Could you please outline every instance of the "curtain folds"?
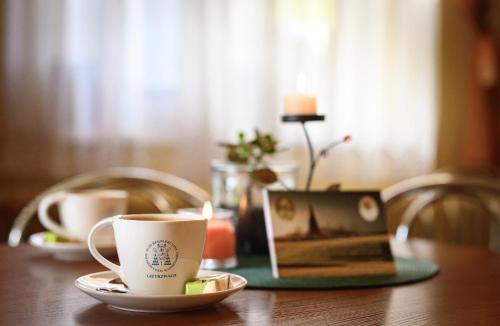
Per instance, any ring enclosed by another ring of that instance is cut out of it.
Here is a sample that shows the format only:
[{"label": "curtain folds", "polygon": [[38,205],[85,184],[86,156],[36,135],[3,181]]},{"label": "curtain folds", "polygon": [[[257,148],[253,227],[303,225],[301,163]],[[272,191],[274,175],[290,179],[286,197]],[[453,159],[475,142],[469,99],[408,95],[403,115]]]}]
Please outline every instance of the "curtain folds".
[{"label": "curtain folds", "polygon": [[352,134],[353,143],[337,148],[318,168],[315,186],[321,188],[332,182],[342,182],[351,186],[382,186],[405,177],[427,172],[434,168],[437,118],[436,62],[439,1],[409,0],[405,1],[321,0],[190,1],[184,0],[146,1],[54,0],[10,0],[6,4],[4,79],[7,101],[3,114],[6,125],[0,169],[2,174],[32,177],[47,175],[59,177],[110,165],[139,165],[165,170],[208,187],[210,160],[224,155],[215,142],[235,140],[238,131],[252,132],[255,128],[274,133],[288,150],[280,158],[298,160],[304,167],[307,162],[305,142],[299,126],[280,122],[283,96],[294,92],[297,75],[301,72],[307,76],[309,92],[317,96],[319,111],[327,117],[326,122],[309,124],[313,142],[318,148],[346,134]]}]

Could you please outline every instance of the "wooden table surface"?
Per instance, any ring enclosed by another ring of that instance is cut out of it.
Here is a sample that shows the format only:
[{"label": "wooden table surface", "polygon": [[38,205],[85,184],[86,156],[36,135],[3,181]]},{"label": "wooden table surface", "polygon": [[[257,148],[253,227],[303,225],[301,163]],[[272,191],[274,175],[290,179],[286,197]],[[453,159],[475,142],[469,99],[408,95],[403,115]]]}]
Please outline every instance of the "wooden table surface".
[{"label": "wooden table surface", "polygon": [[398,325],[500,325],[500,255],[480,248],[461,247],[445,244],[438,244],[421,240],[414,240],[406,244],[394,246],[396,254],[435,261],[441,266],[441,273],[428,281],[406,285],[371,289],[312,291],[298,291],[292,290],[268,291],[247,289],[210,308],[196,312],[165,314],[141,314],[124,312],[112,309],[81,292],[73,284],[75,279],[84,274],[104,270],[97,262],[67,262],[57,261],[27,245],[16,248],[10,248],[4,245],[0,245],[0,325],[90,325],[135,324],[139,325],[226,324],[256,324],[260,325],[275,324],[298,325],[332,324],[339,325],[377,325],[381,324]]}]

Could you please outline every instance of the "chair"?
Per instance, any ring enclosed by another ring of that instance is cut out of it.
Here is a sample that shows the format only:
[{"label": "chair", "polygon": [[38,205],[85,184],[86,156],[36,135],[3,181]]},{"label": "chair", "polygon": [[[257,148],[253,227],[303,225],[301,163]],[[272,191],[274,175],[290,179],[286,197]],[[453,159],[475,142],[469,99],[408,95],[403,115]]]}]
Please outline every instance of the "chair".
[{"label": "chair", "polygon": [[8,244],[11,246],[18,246],[21,242],[26,227],[35,215],[40,201],[46,195],[53,192],[65,190],[76,190],[102,188],[108,188],[123,189],[129,191],[132,197],[141,200],[149,200],[157,210],[162,213],[173,212],[176,208],[187,207],[198,207],[202,206],[203,202],[210,199],[210,195],[204,190],[192,183],[184,179],[162,172],[150,169],[138,167],[115,167],[98,171],[86,173],[69,178],[58,183],[47,189],[38,195],[23,208],[15,219],[8,237]]},{"label": "chair", "polygon": [[[407,205],[402,214],[398,225],[395,231],[395,236],[397,240],[403,241],[407,240],[419,217],[425,209],[444,201],[452,197],[459,197],[461,205],[473,206],[489,223],[489,233],[483,234],[487,241],[488,246],[492,249],[499,250],[500,246],[499,232],[500,210],[499,200],[500,192],[500,179],[495,176],[480,174],[445,172],[438,172],[412,178],[400,182],[383,190],[382,197],[388,210],[404,201],[407,200]],[[464,210],[460,207],[451,214],[460,215]],[[445,207],[440,214],[446,214],[450,215],[450,210]]]}]

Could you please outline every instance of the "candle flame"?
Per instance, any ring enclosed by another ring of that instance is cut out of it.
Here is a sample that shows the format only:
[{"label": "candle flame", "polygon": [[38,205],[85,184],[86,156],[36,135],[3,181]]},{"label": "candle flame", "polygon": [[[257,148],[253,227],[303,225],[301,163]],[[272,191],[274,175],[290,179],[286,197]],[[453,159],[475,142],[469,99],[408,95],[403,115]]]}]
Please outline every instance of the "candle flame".
[{"label": "candle flame", "polygon": [[296,83],[298,93],[299,93],[303,94],[307,92],[307,82],[306,75],[302,72],[300,72],[297,77],[297,85]]},{"label": "candle flame", "polygon": [[207,219],[211,219],[213,215],[213,208],[211,203],[209,202],[211,201],[206,201],[203,206],[202,212],[202,216]]}]

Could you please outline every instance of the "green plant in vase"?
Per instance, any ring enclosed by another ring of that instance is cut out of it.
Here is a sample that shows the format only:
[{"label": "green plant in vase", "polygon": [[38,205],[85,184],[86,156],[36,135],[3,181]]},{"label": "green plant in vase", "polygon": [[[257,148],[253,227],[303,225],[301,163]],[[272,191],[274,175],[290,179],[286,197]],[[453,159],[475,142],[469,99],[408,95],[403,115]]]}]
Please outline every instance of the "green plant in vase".
[{"label": "green plant in vase", "polygon": [[274,136],[270,134],[262,134],[256,129],[254,138],[248,141],[244,132],[240,132],[238,136],[238,142],[233,144],[231,143],[219,143],[219,145],[225,147],[227,150],[227,159],[231,162],[249,165],[249,173],[253,181],[263,186],[270,185],[278,181],[282,187],[288,190],[288,188],[284,183],[280,181],[276,173],[264,163],[264,159],[266,156],[270,156],[282,150],[277,147],[278,142]]}]

